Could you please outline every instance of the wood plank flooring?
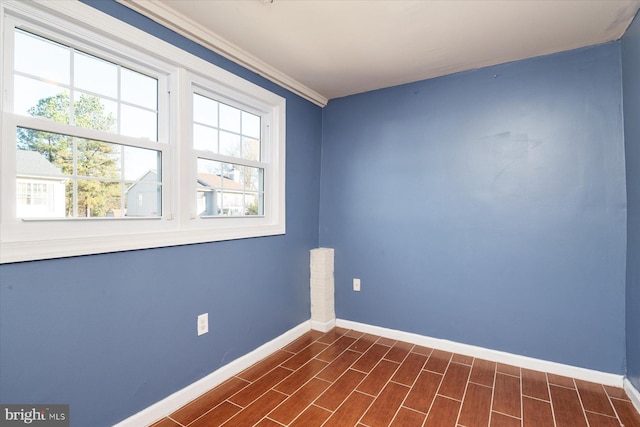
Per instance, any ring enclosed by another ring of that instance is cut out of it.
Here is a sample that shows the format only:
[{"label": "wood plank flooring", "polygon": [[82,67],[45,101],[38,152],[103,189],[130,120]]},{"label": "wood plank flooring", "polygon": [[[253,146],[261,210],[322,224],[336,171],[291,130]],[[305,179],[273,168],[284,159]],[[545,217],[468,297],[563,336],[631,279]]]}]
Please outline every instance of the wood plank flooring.
[{"label": "wood plank flooring", "polygon": [[154,424],[153,427],[189,427],[244,426],[273,427],[291,426],[308,427],[332,426],[343,427],[413,426],[438,427],[579,427],[640,427],[640,416],[622,389],[597,384],[441,351],[340,328],[336,328],[326,333],[312,331]]}]

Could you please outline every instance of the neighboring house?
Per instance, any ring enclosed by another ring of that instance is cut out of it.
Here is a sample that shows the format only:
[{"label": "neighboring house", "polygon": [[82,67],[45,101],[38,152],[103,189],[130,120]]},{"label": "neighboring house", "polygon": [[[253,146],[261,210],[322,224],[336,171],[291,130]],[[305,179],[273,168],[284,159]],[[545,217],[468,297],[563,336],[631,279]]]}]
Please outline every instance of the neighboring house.
[{"label": "neighboring house", "polygon": [[202,173],[197,173],[197,211],[199,216],[218,215],[245,215],[243,190],[243,184],[228,178],[214,174]]},{"label": "neighboring house", "polygon": [[38,152],[25,150],[16,150],[16,210],[18,218],[65,218],[65,185],[68,178],[54,165]]},{"label": "neighboring house", "polygon": [[[244,215],[244,188],[242,183],[215,174],[199,173],[197,177],[197,214],[202,216],[219,215]],[[161,189],[158,183],[157,171],[151,170],[143,175],[127,189],[127,216],[154,216],[158,215],[161,198],[159,196]]]},{"label": "neighboring house", "polygon": [[149,170],[137,180],[127,189],[126,198],[126,216],[141,217],[158,216],[161,212],[161,186],[159,185],[157,171],[153,170]]}]

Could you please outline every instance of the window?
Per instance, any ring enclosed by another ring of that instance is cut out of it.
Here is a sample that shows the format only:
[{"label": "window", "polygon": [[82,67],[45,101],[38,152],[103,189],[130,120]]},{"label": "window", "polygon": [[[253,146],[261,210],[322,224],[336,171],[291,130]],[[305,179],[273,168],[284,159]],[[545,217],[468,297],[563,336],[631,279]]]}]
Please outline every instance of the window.
[{"label": "window", "polygon": [[193,146],[197,164],[198,190],[197,188],[198,212],[201,217],[214,216],[242,216],[263,215],[264,196],[263,179],[265,166],[261,161],[261,150],[262,118],[258,115],[226,104],[193,91]]},{"label": "window", "polygon": [[269,235],[284,233],[285,102],[282,98],[82,4],[54,2],[35,4],[9,0],[3,3],[3,88],[7,94],[2,103],[0,193],[0,262],[8,262]]},{"label": "window", "polygon": [[17,199],[18,205],[33,206],[48,206],[48,199],[47,195],[49,192],[46,184],[34,182],[17,182]]},{"label": "window", "polygon": [[[67,176],[65,204],[60,216],[64,218],[120,217],[131,214],[127,206],[128,190],[138,176],[151,169],[157,170],[161,162],[161,151],[138,148],[136,138],[144,138],[151,141],[158,141],[158,79],[32,33],[14,28],[14,51],[13,111],[18,114],[33,117],[41,117],[63,124],[131,137],[127,146],[113,142],[106,134],[103,140],[76,138],[67,133],[48,132],[48,122],[41,123],[39,129],[18,127],[16,137],[16,149],[36,152]],[[153,202],[157,207],[147,214],[155,217],[161,214],[161,175],[157,174],[156,190]],[[37,218],[37,212],[23,212],[21,218]],[[18,160],[16,176],[28,165]]]}]

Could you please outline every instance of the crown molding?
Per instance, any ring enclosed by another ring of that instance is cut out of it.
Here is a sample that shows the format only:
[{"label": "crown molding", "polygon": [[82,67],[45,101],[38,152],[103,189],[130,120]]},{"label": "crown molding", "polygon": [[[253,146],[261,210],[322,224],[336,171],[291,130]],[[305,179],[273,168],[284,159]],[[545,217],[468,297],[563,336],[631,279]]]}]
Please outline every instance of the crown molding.
[{"label": "crown molding", "polygon": [[327,105],[328,99],[320,94],[247,52],[201,25],[173,10],[158,0],[115,0],[119,3],[135,11],[189,39],[277,84],[282,87],[322,107]]}]

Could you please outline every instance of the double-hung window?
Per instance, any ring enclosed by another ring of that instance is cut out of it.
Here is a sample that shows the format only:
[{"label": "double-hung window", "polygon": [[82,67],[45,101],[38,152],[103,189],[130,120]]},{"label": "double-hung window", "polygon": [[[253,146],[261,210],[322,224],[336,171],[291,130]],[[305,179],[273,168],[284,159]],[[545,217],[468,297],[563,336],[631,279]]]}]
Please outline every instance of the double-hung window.
[{"label": "double-hung window", "polygon": [[284,233],[284,99],[80,3],[33,3],[2,1],[2,85],[3,91],[0,156],[0,262],[6,262],[253,237]]},{"label": "double-hung window", "polygon": [[223,215],[228,216],[262,215],[264,210],[263,195],[263,182],[264,168],[261,163],[261,117],[237,107],[216,100],[215,95],[208,95],[205,90],[193,91],[193,151],[197,166],[197,188],[198,214],[202,217]]},{"label": "double-hung window", "polygon": [[[162,160],[167,144],[167,136],[158,125],[160,119],[167,119],[165,111],[160,111],[158,93],[166,93],[166,78],[150,70],[142,70],[134,64],[129,65],[118,59],[106,59],[15,26],[6,37],[13,38],[13,121],[15,125],[16,184],[19,188],[28,180],[38,180],[31,186],[55,186],[63,190],[64,198],[51,196],[52,214],[44,217],[59,219],[145,217],[162,216]],[[16,197],[17,219],[22,222],[44,218],[39,210],[23,209],[25,199]],[[146,192],[135,192],[131,189],[140,180],[144,180]],[[141,200],[131,200],[137,196],[143,196]]]}]

